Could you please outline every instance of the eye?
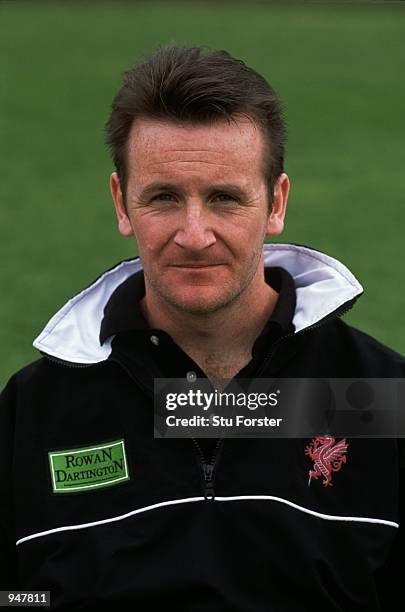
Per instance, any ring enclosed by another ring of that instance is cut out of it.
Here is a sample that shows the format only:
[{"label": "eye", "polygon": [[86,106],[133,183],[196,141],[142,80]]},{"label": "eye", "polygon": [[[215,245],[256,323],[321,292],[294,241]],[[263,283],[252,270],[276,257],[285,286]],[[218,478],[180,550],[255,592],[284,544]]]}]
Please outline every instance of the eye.
[{"label": "eye", "polygon": [[170,199],[175,197],[171,194],[166,193],[162,193],[157,195],[152,198],[152,201],[170,201],[172,200]]},{"label": "eye", "polygon": [[233,202],[237,201],[236,198],[228,194],[222,193],[224,194],[217,194],[215,197],[215,199],[219,199],[220,203],[221,202],[233,201]]}]

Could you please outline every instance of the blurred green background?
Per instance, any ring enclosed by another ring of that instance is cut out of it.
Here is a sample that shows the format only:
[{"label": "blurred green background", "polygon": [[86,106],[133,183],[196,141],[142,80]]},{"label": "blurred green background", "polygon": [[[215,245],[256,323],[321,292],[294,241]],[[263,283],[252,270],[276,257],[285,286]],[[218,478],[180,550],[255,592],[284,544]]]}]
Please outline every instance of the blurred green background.
[{"label": "blurred green background", "polygon": [[223,48],[264,74],[283,98],[289,130],[287,168],[292,184],[286,230],[279,240],[310,245],[344,261],[364,285],[365,293],[346,320],[399,351],[405,353],[405,330],[401,323],[405,305],[402,235],[405,230],[404,125],[405,3],[337,3],[139,2],[0,2],[0,145],[1,163],[0,236],[1,254],[0,277],[0,388],[14,371],[39,356],[30,343],[62,304],[117,261],[136,255],[136,244],[118,235],[108,184],[112,166],[103,142],[103,127],[123,72],[145,53],[168,41]]}]

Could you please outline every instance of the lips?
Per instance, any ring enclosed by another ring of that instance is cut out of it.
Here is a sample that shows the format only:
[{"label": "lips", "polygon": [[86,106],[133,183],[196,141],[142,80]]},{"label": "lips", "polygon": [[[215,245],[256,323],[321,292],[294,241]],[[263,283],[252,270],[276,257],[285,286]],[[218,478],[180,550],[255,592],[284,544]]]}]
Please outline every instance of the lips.
[{"label": "lips", "polygon": [[186,268],[188,269],[193,268],[197,269],[202,268],[217,267],[225,264],[219,263],[214,264],[212,263],[186,263],[184,264],[172,264],[172,267],[181,268]]}]

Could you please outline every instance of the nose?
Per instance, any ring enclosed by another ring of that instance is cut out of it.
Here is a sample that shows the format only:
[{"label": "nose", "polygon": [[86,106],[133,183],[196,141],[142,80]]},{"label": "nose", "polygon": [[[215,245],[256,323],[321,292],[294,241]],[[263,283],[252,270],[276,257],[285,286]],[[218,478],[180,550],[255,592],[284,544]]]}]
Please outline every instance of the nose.
[{"label": "nose", "polygon": [[175,235],[174,240],[177,245],[183,248],[195,251],[199,251],[207,248],[216,242],[215,236],[210,219],[210,212],[201,205],[197,203],[193,203],[183,209],[183,213],[180,225]]}]

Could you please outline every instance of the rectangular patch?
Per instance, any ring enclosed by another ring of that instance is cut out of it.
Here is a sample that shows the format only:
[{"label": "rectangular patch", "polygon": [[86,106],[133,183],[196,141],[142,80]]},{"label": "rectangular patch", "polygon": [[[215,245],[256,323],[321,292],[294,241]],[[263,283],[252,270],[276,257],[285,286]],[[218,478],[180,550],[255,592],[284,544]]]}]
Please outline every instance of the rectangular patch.
[{"label": "rectangular patch", "polygon": [[81,491],[96,490],[103,487],[110,486],[129,480],[127,461],[123,439],[116,441],[98,444],[89,447],[58,451],[52,451],[48,453],[53,489],[53,493],[65,493]]}]

